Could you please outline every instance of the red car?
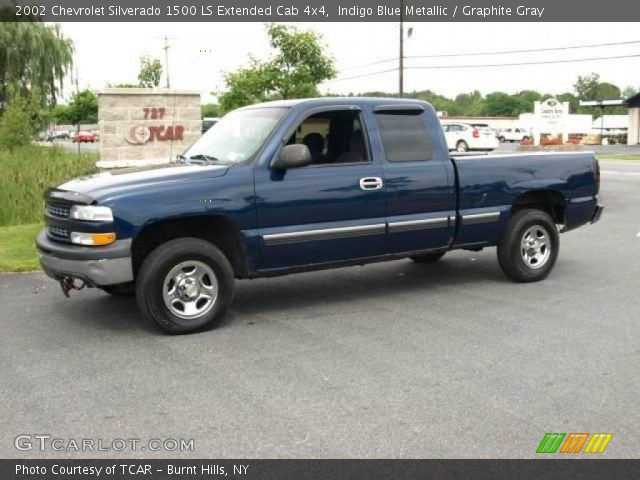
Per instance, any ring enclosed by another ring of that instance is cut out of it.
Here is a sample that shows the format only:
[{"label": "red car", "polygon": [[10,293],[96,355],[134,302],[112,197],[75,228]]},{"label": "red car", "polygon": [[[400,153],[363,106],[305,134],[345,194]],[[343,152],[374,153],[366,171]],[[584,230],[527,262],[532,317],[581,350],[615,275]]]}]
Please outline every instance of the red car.
[{"label": "red car", "polygon": [[81,131],[73,137],[73,142],[84,143],[82,142],[89,143],[89,142],[94,143],[97,139],[97,135],[87,131]]}]

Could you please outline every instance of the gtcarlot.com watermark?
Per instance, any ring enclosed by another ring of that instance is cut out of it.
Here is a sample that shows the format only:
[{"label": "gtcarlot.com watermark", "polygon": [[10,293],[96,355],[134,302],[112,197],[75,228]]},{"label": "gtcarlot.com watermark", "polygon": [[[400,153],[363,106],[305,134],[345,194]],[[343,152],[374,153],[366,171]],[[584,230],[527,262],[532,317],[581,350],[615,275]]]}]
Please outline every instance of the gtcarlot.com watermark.
[{"label": "gtcarlot.com watermark", "polygon": [[14,445],[17,450],[24,451],[36,451],[43,452],[47,451],[66,452],[124,452],[143,451],[158,452],[162,451],[173,452],[194,452],[195,444],[194,439],[172,438],[153,438],[144,440],[139,438],[116,438],[112,439],[90,438],[62,438],[53,436],[49,434],[20,434],[14,438]]}]

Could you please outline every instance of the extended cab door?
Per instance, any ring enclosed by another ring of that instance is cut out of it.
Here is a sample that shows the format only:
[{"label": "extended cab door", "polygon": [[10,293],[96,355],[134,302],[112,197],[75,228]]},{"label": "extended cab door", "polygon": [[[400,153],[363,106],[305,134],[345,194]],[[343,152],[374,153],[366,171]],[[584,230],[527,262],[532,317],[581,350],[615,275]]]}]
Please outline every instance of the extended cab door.
[{"label": "extended cab door", "polygon": [[386,161],[383,166],[386,190],[388,233],[386,250],[388,254],[447,249],[454,233],[455,221],[455,174],[435,112],[418,104],[401,104],[397,105],[380,105],[374,109],[374,115],[379,132],[379,138]]},{"label": "extended cab door", "polygon": [[313,161],[313,165],[281,171],[264,166],[255,170],[258,227],[261,240],[261,262],[259,270],[285,269],[383,255],[385,246],[385,193],[382,166],[372,161],[369,137],[359,108],[353,106],[314,109],[302,114],[283,140],[283,144],[304,143],[309,147]]}]

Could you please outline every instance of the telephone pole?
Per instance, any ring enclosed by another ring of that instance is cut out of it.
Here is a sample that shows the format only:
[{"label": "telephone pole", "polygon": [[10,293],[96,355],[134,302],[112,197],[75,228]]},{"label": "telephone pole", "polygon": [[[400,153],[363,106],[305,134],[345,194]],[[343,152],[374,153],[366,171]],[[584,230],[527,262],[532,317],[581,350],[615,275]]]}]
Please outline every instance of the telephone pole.
[{"label": "telephone pole", "polygon": [[165,58],[166,78],[166,88],[169,89],[170,87],[169,66],[169,45],[168,38],[165,34],[164,38],[165,42],[165,46],[163,48],[165,51]]},{"label": "telephone pole", "polygon": [[400,0],[400,14],[399,37],[399,96],[403,98],[404,92],[404,81],[403,77],[404,71],[404,27],[403,23],[404,17],[404,0]]}]

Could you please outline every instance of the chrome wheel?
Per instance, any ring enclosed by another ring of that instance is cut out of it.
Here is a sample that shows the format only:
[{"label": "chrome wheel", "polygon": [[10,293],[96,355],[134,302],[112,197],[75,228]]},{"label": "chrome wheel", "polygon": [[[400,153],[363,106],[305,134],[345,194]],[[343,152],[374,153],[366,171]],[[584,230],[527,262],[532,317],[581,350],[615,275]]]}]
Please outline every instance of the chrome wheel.
[{"label": "chrome wheel", "polygon": [[526,230],[521,239],[521,255],[523,260],[528,267],[534,269],[540,268],[546,264],[551,255],[551,241],[548,231],[543,227],[539,225],[534,225]]},{"label": "chrome wheel", "polygon": [[174,267],[167,275],[163,283],[163,297],[165,305],[173,315],[183,319],[194,319],[202,316],[212,309],[217,299],[219,290],[217,278],[212,268],[200,261],[191,260],[183,262]]}]

